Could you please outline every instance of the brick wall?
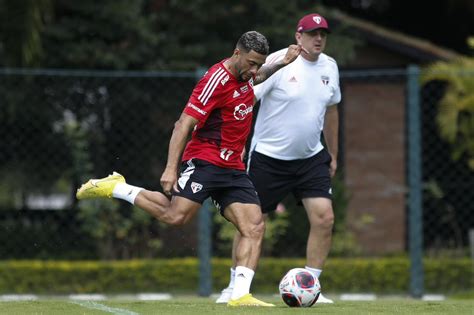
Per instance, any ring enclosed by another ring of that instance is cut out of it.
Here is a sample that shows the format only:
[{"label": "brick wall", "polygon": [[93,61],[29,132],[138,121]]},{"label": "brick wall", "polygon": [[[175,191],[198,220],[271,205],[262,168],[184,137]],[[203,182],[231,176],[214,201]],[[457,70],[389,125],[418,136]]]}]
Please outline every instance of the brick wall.
[{"label": "brick wall", "polygon": [[405,121],[405,88],[403,83],[356,83],[344,84],[344,164],[346,185],[350,195],[347,217],[350,228],[366,253],[371,254],[393,253],[405,250],[406,219],[405,208]]}]

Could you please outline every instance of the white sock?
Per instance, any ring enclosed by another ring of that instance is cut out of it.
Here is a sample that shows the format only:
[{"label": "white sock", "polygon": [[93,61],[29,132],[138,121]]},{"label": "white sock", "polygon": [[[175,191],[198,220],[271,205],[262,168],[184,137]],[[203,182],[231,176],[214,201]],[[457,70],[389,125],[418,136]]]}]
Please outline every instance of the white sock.
[{"label": "white sock", "polygon": [[315,277],[319,279],[320,275],[322,272],[322,270],[321,269],[311,268],[312,267],[305,266],[305,270],[306,269],[312,273]]},{"label": "white sock", "polygon": [[230,268],[230,279],[228,287],[229,289],[233,289],[235,285],[235,274],[236,270],[234,268]]},{"label": "white sock", "polygon": [[237,266],[235,269],[234,288],[232,292],[232,294],[231,299],[235,300],[249,293],[252,280],[255,273],[253,270],[243,266]]},{"label": "white sock", "polygon": [[127,201],[132,204],[134,204],[134,201],[136,197],[143,188],[130,185],[126,183],[117,183],[115,186],[112,194],[114,198],[122,199],[123,200]]}]

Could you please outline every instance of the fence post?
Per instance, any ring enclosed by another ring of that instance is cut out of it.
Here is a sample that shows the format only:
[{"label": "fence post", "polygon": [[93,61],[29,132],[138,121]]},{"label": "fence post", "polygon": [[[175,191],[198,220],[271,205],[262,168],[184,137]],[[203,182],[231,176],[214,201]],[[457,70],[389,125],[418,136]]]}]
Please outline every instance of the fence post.
[{"label": "fence post", "polygon": [[408,147],[408,202],[409,242],[410,264],[410,293],[412,297],[421,298],[424,290],[424,276],[422,256],[423,250],[422,193],[422,177],[421,150],[422,146],[421,139],[420,89],[419,80],[420,70],[418,66],[414,65],[410,65],[407,70],[408,79],[407,82],[407,97],[408,131],[407,135]]},{"label": "fence post", "polygon": [[211,205],[210,199],[207,199],[203,204],[199,211],[199,224],[198,228],[199,232],[198,241],[199,274],[199,289],[198,294],[201,296],[210,296],[212,292],[211,259],[211,213],[210,209]]},{"label": "fence post", "polygon": [[[211,213],[210,211],[211,203],[209,198],[203,204],[199,211],[198,218],[198,248],[199,270],[199,285],[198,294],[201,296],[210,296],[212,292],[211,256],[211,232],[212,228],[211,219]],[[206,69],[202,68],[199,68],[195,70],[196,82],[205,74]]]}]

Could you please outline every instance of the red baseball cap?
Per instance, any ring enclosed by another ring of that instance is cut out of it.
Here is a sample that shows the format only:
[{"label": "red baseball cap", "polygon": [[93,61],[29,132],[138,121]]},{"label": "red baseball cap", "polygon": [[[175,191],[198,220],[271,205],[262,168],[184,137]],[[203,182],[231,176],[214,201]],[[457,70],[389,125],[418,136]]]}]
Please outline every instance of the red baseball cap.
[{"label": "red baseball cap", "polygon": [[309,14],[300,19],[297,26],[297,32],[308,32],[312,31],[316,29],[323,29],[327,31],[328,32],[330,32],[328,24],[325,18],[318,14],[314,13],[313,14]]}]

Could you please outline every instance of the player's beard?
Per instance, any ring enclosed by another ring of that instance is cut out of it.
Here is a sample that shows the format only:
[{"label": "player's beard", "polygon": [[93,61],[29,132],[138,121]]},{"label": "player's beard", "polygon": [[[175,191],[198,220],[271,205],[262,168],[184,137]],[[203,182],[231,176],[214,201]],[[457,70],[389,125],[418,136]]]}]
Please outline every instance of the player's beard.
[{"label": "player's beard", "polygon": [[251,76],[250,75],[248,79],[246,79],[243,77],[245,73],[246,72],[242,72],[240,67],[236,65],[236,67],[235,67],[238,74],[237,80],[240,82],[246,82],[250,80]]},{"label": "player's beard", "polygon": [[239,71],[238,81],[241,82],[246,82],[250,80],[251,76],[249,76],[246,80],[243,75],[244,75],[244,73],[240,73]]}]

